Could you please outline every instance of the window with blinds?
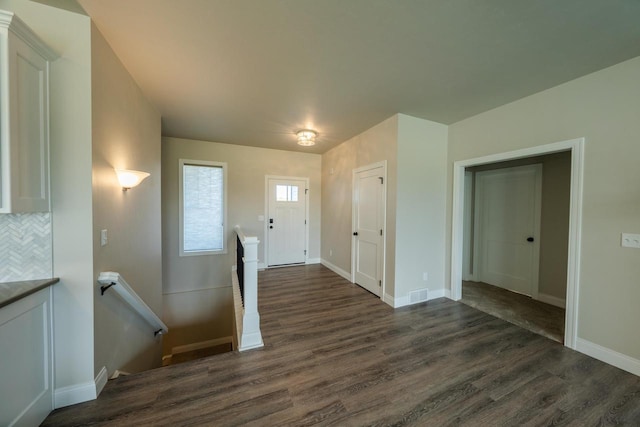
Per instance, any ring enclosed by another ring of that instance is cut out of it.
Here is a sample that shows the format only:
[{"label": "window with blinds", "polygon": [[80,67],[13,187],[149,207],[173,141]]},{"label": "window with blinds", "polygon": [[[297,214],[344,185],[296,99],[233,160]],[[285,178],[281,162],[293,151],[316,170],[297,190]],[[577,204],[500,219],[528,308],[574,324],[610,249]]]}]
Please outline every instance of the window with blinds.
[{"label": "window with blinds", "polygon": [[180,160],[180,252],[180,256],[209,254],[216,253],[225,253],[226,209],[226,163],[184,160]]}]

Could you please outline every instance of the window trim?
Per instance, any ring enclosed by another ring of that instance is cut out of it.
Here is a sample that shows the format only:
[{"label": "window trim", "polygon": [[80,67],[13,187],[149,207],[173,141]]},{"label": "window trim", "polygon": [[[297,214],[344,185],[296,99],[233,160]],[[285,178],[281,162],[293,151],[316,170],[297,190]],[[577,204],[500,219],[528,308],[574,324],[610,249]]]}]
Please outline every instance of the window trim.
[{"label": "window trim", "polygon": [[[199,160],[183,159],[179,159],[178,178],[179,210],[178,214],[179,230],[179,257],[225,254],[227,254],[227,233],[228,229],[227,224],[227,195],[228,191],[227,178],[227,163],[223,162]],[[223,229],[222,250],[216,250],[184,251],[184,224],[183,220],[184,210],[183,166],[190,166],[221,167],[223,172],[223,207],[222,211],[223,217]]]}]

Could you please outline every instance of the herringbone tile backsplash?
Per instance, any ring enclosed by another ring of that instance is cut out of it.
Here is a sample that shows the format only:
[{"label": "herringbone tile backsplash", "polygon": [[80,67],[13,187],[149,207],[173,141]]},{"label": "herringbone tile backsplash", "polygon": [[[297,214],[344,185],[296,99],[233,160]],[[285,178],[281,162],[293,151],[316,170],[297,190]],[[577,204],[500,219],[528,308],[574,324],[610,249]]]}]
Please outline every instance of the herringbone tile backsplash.
[{"label": "herringbone tile backsplash", "polygon": [[49,213],[30,213],[28,214],[0,214],[0,282],[4,282],[39,279],[52,277],[52,255],[51,218]]}]

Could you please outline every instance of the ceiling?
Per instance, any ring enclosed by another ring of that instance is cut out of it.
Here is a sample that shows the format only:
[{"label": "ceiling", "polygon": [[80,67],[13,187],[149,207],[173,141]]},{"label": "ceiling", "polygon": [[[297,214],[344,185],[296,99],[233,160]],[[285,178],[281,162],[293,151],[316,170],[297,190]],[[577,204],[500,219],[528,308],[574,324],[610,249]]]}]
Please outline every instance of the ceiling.
[{"label": "ceiling", "polygon": [[[79,0],[148,98],[162,112],[162,135],[262,147],[322,153],[398,112],[449,124],[636,56],[640,56],[640,0],[199,0]],[[316,146],[305,148],[296,145],[294,130],[311,127],[320,133]]]}]

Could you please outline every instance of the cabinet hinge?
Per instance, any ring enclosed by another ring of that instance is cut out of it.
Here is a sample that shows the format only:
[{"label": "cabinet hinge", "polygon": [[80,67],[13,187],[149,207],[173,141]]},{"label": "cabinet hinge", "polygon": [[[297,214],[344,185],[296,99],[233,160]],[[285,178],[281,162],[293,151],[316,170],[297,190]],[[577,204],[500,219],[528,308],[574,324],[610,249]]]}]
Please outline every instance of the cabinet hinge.
[{"label": "cabinet hinge", "polygon": [[384,182],[384,178],[383,177],[379,177],[381,184],[385,183]]}]

